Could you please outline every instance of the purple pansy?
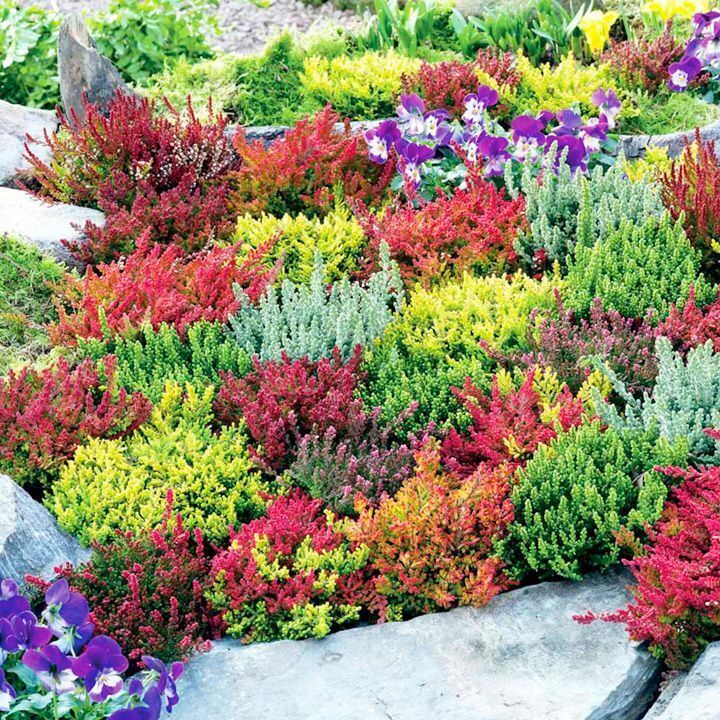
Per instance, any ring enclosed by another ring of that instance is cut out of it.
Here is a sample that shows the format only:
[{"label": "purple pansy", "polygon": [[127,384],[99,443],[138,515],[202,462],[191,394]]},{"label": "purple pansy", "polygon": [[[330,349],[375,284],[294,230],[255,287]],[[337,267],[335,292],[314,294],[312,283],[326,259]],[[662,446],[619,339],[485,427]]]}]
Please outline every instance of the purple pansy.
[{"label": "purple pansy", "polygon": [[537,121],[541,123],[543,131],[549,123],[555,119],[555,113],[549,110],[542,110],[537,116]]},{"label": "purple pansy", "polygon": [[372,161],[378,164],[384,164],[388,159],[390,151],[397,141],[401,138],[401,134],[396,122],[392,120],[386,120],[375,127],[365,132],[364,136],[368,146],[369,156]]},{"label": "purple pansy", "polygon": [[478,153],[484,158],[484,165],[483,174],[486,178],[498,176],[503,174],[505,164],[510,158],[510,154],[507,149],[509,143],[507,139],[502,137],[487,136],[482,139],[478,145]]},{"label": "purple pansy", "polygon": [[668,81],[668,85],[670,89],[676,92],[681,92],[686,90],[690,84],[701,71],[702,67],[701,62],[695,57],[686,56],[681,61],[670,64],[669,69],[670,77]]},{"label": "purple pansy", "polygon": [[152,675],[157,678],[156,685],[161,696],[164,700],[167,712],[172,712],[172,708],[179,702],[179,696],[177,691],[176,682],[182,675],[184,671],[184,666],[182,662],[174,662],[170,666],[166,666],[163,662],[150,656],[143,656],[142,661],[148,668]]},{"label": "purple pansy", "polygon": [[400,165],[406,183],[412,187],[418,187],[421,181],[421,165],[435,156],[435,149],[428,146],[414,143],[402,139],[395,144],[401,159]]},{"label": "purple pansy", "polygon": [[101,635],[95,637],[91,640],[82,654],[72,662],[72,669],[75,674],[84,681],[86,689],[91,699],[96,702],[102,702],[107,698],[120,692],[123,687],[122,673],[126,671],[129,665],[127,658],[123,656],[120,646],[113,640],[106,636]]},{"label": "purple pansy", "polygon": [[30,611],[25,611],[9,619],[5,618],[0,619],[0,652],[14,653],[32,649],[36,649],[48,644],[52,639],[53,635],[50,629],[38,624],[38,618]]},{"label": "purple pansy", "polygon": [[400,100],[400,104],[397,108],[398,117],[402,123],[407,124],[408,133],[413,136],[419,136],[424,134],[425,130],[424,118],[425,110],[425,103],[416,93],[410,94],[402,94]]},{"label": "purple pansy", "polygon": [[611,89],[606,91],[602,89],[598,89],[591,97],[593,104],[597,107],[601,114],[601,118],[604,118],[609,129],[613,129],[615,125],[615,118],[621,112],[622,105],[616,93]]},{"label": "purple pansy", "polygon": [[17,695],[14,689],[6,680],[4,672],[0,667],[0,712],[8,712]]},{"label": "purple pansy", "polygon": [[527,115],[522,115],[517,117],[512,121],[511,126],[513,133],[513,141],[515,148],[513,156],[516,160],[523,162],[528,157],[534,162],[537,158],[539,154],[539,149],[544,145],[545,137],[543,133],[544,125],[540,120]]},{"label": "purple pansy", "polygon": [[447,145],[452,137],[452,130],[447,122],[451,117],[450,113],[445,110],[441,109],[425,114],[424,119],[425,132],[427,136],[442,145]]},{"label": "purple pansy", "polygon": [[465,111],[461,119],[467,124],[474,127],[482,127],[484,123],[484,117],[487,109],[497,104],[499,97],[497,90],[493,89],[488,86],[479,86],[477,93],[465,95],[464,100]]},{"label": "purple pansy", "polygon": [[554,131],[554,134],[558,136],[567,135],[577,135],[583,125],[582,117],[578,113],[571,109],[565,109],[559,111],[556,115],[559,125]]},{"label": "purple pansy", "polygon": [[601,144],[607,139],[608,127],[607,119],[603,118],[591,118],[588,122],[579,132],[578,137],[583,141],[587,153],[598,153],[601,149]]},{"label": "purple pansy", "polygon": [[546,142],[548,150],[554,145],[556,148],[556,156],[553,168],[556,172],[562,159],[568,165],[572,172],[579,170],[585,171],[586,167],[586,149],[583,140],[570,134],[566,135],[549,135]]},{"label": "purple pansy", "polygon": [[0,618],[9,618],[20,613],[31,610],[30,603],[26,598],[19,594],[17,585],[12,579],[4,579],[0,581]]},{"label": "purple pansy", "polygon": [[146,690],[142,683],[135,678],[129,682],[128,691],[130,698],[130,707],[118,710],[111,715],[108,720],[158,720],[162,709],[162,701],[161,694],[156,686],[152,686]]},{"label": "purple pansy", "polygon": [[43,614],[43,618],[58,639],[57,645],[66,652],[77,651],[91,638],[94,630],[94,625],[88,621],[89,613],[88,603],[84,596],[78,593],[71,591],[66,580],[62,579],[55,582],[47,591],[45,597],[47,607]]},{"label": "purple pansy", "polygon": [[54,645],[49,645],[37,650],[27,650],[22,657],[22,663],[34,672],[39,682],[48,690],[57,695],[72,692],[76,689],[75,682],[77,678],[71,667],[71,660],[64,654],[60,648]]}]

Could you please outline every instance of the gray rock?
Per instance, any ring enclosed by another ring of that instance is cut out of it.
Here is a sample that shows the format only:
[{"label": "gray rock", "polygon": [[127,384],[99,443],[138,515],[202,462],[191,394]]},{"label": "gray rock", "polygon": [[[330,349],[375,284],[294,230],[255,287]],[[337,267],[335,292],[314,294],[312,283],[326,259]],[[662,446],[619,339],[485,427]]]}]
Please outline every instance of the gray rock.
[{"label": "gray rock", "polygon": [[0,578],[13,578],[21,582],[27,573],[48,578],[52,577],[54,567],[70,562],[75,564],[85,561],[89,558],[89,552],[81,547],[77,541],[59,530],[54,518],[45,508],[34,500],[6,475],[0,475],[0,566]]},{"label": "gray rock", "polygon": [[571,620],[573,614],[614,610],[627,604],[626,576],[619,573],[604,577],[593,576],[580,583],[546,583],[505,593],[481,609],[466,608],[420,617],[411,621],[351,629],[320,640],[288,641],[243,646],[232,640],[221,641],[209,653],[192,660],[180,684],[181,702],[173,714],[174,720],[423,720],[431,718],[454,720],[638,720],[650,704],[658,681],[658,662],[644,650],[628,642],[623,626],[599,622],[586,627]]},{"label": "gray rock", "polygon": [[29,134],[36,142],[32,146],[32,150],[44,163],[50,159],[51,153],[44,141],[44,131],[53,132],[57,126],[57,119],[55,113],[51,111],[37,109],[9,103],[0,99],[0,187],[12,184],[19,171],[27,170],[29,166],[23,155],[25,151],[25,143]]},{"label": "gray rock", "polygon": [[105,221],[104,214],[97,210],[59,203],[47,203],[24,191],[7,188],[0,188],[0,235],[9,235],[17,238],[64,263],[71,267],[79,267],[79,263],[74,259],[67,248],[62,244],[62,240],[80,240],[83,236],[82,229],[87,221],[102,226]]},{"label": "gray rock", "polygon": [[[625,156],[630,159],[642,157],[648,147],[668,148],[669,157],[676,157],[681,154],[688,142],[692,143],[695,139],[695,129],[688,131],[662,135],[642,135],[620,136],[618,150],[622,150]],[[703,141],[720,140],[720,120],[700,129],[700,136]],[[720,143],[716,143],[716,155],[720,156]]]},{"label": "gray rock", "polygon": [[720,641],[708,646],[689,673],[683,673],[677,676],[662,693],[644,720],[720,720]]},{"label": "gray rock", "polygon": [[[266,147],[282,137],[291,129],[290,126],[249,126],[243,128],[247,139],[251,141],[261,140]],[[379,124],[383,121],[381,120],[369,120],[367,121],[354,121],[350,123],[350,127],[353,132],[362,132]],[[227,136],[232,137],[242,126],[229,126],[226,130]],[[345,127],[344,123],[336,123],[334,127],[335,132],[343,132]]]},{"label": "gray rock", "polygon": [[75,14],[65,18],[60,29],[58,41],[58,68],[62,101],[65,113],[71,123],[83,124],[85,119],[85,107],[83,97],[102,110],[106,109],[118,92],[133,94],[115,66],[106,58],[100,54],[82,19]]}]

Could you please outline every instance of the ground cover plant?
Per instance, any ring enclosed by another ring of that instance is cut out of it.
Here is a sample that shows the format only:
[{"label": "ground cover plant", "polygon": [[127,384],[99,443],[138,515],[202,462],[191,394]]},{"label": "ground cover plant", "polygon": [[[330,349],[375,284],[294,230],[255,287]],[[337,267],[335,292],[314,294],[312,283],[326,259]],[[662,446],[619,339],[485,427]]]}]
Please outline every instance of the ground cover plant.
[{"label": "ground cover plant", "polygon": [[[673,13],[660,1],[637,17],[590,10],[574,19],[555,2],[530,1],[522,21],[498,10],[476,19],[417,0],[405,6],[378,0],[372,18],[359,30],[312,38],[282,35],[259,56],[203,58],[191,48],[151,79],[152,56],[133,69],[152,99],[117,95],[106,109],[88,106],[85,125],[65,120],[48,141],[54,156],[43,163],[29,140],[26,192],[105,211],[105,226],[88,225],[70,249],[85,265],[71,272],[13,239],[0,239],[0,371],[0,469],[29,491],[92,553],[86,565],[58,568],[58,579],[29,579],[60,615],[71,604],[76,659],[48,648],[55,626],[35,615],[9,579],[0,585],[0,711],[49,719],[45,692],[80,697],[95,656],[112,657],[113,681],[77,717],[127,719],[141,698],[156,720],[163,697],[173,704],[179,665],[223,633],[244,642],[319,637],[357,623],[394,621],[465,605],[482,606],[503,591],[544,580],[571,580],[627,562],[634,576],[632,604],[612,616],[672,667],[685,667],[720,634],[717,614],[718,438],[720,433],[719,170],[715,147],[695,132],[693,106],[714,115],[717,75],[709,36],[720,37],[718,15]],[[687,144],[675,158],[655,148],[638,160],[618,154],[619,134],[670,128],[676,113],[690,120]],[[274,142],[256,140],[235,121],[291,124]],[[6,621],[25,627],[36,648],[7,638]],[[42,684],[48,665],[59,668],[62,683]],[[120,678],[126,670],[143,672],[144,688]]]}]

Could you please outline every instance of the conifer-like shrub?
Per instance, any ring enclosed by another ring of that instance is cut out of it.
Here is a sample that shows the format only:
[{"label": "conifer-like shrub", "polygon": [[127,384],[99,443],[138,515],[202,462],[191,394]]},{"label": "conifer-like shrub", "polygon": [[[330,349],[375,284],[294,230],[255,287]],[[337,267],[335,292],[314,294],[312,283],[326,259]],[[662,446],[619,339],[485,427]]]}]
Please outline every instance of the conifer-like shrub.
[{"label": "conifer-like shrub", "polygon": [[371,204],[382,199],[395,172],[395,162],[389,162],[381,167],[371,163],[367,156],[366,143],[361,134],[352,132],[347,121],[341,130],[336,126],[342,118],[328,106],[315,116],[298,121],[285,135],[266,148],[262,141],[248,141],[241,129],[233,138],[233,145],[240,159],[240,167],[233,175],[233,188],[231,192],[231,208],[238,216],[248,212],[256,216],[266,212],[276,216],[287,214],[323,215],[334,207],[336,199],[356,199]]},{"label": "conifer-like shrub", "polygon": [[69,277],[66,285],[56,299],[59,309],[59,321],[50,327],[50,337],[55,344],[74,346],[80,339],[137,336],[145,324],[157,330],[163,323],[172,326],[184,337],[189,326],[196,321],[224,322],[240,305],[235,288],[242,288],[247,303],[256,302],[274,277],[275,270],[264,261],[268,245],[262,246],[238,263],[236,247],[215,247],[187,256],[178,246],[143,245],[123,262],[114,262],[87,269],[84,278]]},{"label": "conifer-like shrub", "polygon": [[264,297],[256,304],[243,292],[238,292],[238,310],[229,319],[231,335],[243,350],[263,360],[278,360],[284,355],[293,360],[307,357],[312,361],[330,357],[336,347],[345,361],[352,355],[358,345],[365,347],[382,334],[403,299],[403,289],[397,266],[389,258],[386,247],[381,252],[380,269],[369,277],[366,284],[353,283],[345,277],[328,289],[324,264],[318,252],[309,284],[296,284],[287,279],[278,287],[270,287]]},{"label": "conifer-like shrub", "polygon": [[100,360],[98,368],[89,358],[74,366],[61,357],[54,365],[40,370],[27,366],[0,379],[0,471],[8,473],[18,484],[33,487],[50,486],[64,462],[72,457],[76,448],[91,438],[116,438],[132,432],[149,417],[151,409],[151,403],[140,393],[129,394],[117,385],[114,358]]},{"label": "conifer-like shrub", "polygon": [[175,511],[181,514],[187,529],[199,528],[210,542],[219,543],[227,539],[229,527],[251,519],[261,514],[265,506],[262,496],[268,489],[251,463],[244,425],[240,423],[214,434],[211,427],[213,420],[213,387],[208,387],[201,395],[188,385],[184,396],[180,386],[168,383],[165,395],[155,407],[149,421],[125,440],[91,440],[77,449],[72,460],[64,466],[47,504],[58,518],[60,525],[84,543],[112,541],[116,530],[138,532],[150,530],[162,524],[168,489],[173,491]]},{"label": "conifer-like shrub", "polygon": [[671,443],[684,438],[689,444],[690,458],[697,464],[720,464],[720,447],[704,430],[720,428],[720,354],[714,353],[712,340],[689,351],[686,358],[673,350],[668,338],[659,337],[656,346],[657,361],[659,369],[655,385],[650,393],[645,392],[640,400],[631,396],[623,384],[607,368],[603,369],[611,380],[617,393],[625,402],[622,416],[614,406],[596,403],[597,412],[602,421],[619,430],[640,428],[655,429]]},{"label": "conifer-like shrub", "polygon": [[665,319],[673,302],[682,305],[688,299],[691,288],[695,288],[695,298],[704,305],[712,299],[714,291],[700,271],[701,257],[688,240],[680,223],[672,221],[667,213],[660,218],[650,217],[640,226],[623,220],[619,228],[591,245],[584,243],[580,234],[569,266],[564,297],[567,307],[582,315],[588,315],[595,298],[600,298],[605,308],[616,310],[626,317],[643,318],[650,307],[656,311],[656,321]]},{"label": "conifer-like shrub", "polygon": [[431,442],[418,455],[415,473],[393,498],[385,499],[377,509],[360,502],[358,519],[350,523],[348,532],[352,540],[368,547],[373,586],[371,610],[383,620],[399,620],[460,605],[482,606],[510,585],[503,572],[503,565],[493,554],[493,542],[503,534],[514,513],[509,499],[513,469],[506,466],[491,469],[480,467],[475,474],[463,480],[441,470],[439,449]]},{"label": "conifer-like shrub", "polygon": [[398,263],[404,281],[419,280],[427,286],[444,278],[461,275],[465,272],[480,274],[500,273],[512,268],[516,258],[514,243],[519,229],[524,226],[525,203],[522,197],[507,200],[504,190],[498,191],[493,184],[478,177],[470,178],[468,189],[457,189],[450,198],[441,193],[438,198],[417,208],[410,203],[389,208],[378,217],[359,207],[360,218],[376,252],[380,243],[387,243],[392,257]]},{"label": "conifer-like shrub", "polygon": [[272,246],[271,258],[283,260],[279,278],[286,278],[295,283],[308,283],[314,270],[316,252],[322,257],[327,282],[333,283],[347,276],[356,275],[360,270],[367,240],[362,227],[346,206],[338,204],[323,217],[308,217],[302,213],[294,217],[285,214],[281,219],[265,213],[256,218],[248,214],[238,217],[235,239],[239,245],[241,256],[263,246]]},{"label": "conifer-like shrub", "polygon": [[212,548],[207,546],[199,529],[192,531],[185,529],[180,516],[172,513],[172,494],[161,526],[148,532],[119,532],[105,544],[93,543],[91,561],[76,568],[66,566],[59,574],[69,582],[71,589],[84,595],[91,606],[90,622],[94,623],[96,632],[110,636],[119,644],[130,661],[137,666],[144,654],[167,662],[189,658],[195,651],[206,649],[210,640],[219,636],[222,621],[205,596],[211,586]]},{"label": "conifer-like shrub", "polygon": [[130,392],[140,391],[153,402],[158,402],[164,394],[166,383],[170,381],[183,387],[190,383],[199,391],[211,384],[219,385],[221,371],[231,372],[238,377],[245,376],[252,368],[251,358],[227,335],[225,327],[217,323],[200,321],[188,326],[185,338],[174,328],[162,323],[156,331],[147,325],[142,328],[137,338],[124,338],[116,335],[112,340],[79,340],[79,351],[97,361],[108,354],[113,354],[117,360],[115,379],[118,385]]},{"label": "conifer-like shrub", "polygon": [[659,518],[667,495],[667,488],[662,476],[653,470],[656,465],[685,463],[688,445],[682,441],[673,446],[652,431],[634,430],[619,432],[613,429],[604,430],[598,421],[559,435],[547,445],[541,445],[524,469],[519,470],[511,498],[516,513],[506,537],[499,544],[500,555],[506,564],[509,576],[518,581],[564,578],[580,580],[583,573],[609,567],[618,561],[621,552],[614,535],[624,527],[641,532],[645,523],[651,524]]},{"label": "conifer-like shrub", "polygon": [[253,453],[262,466],[278,471],[286,467],[299,440],[305,435],[312,432],[322,433],[331,428],[340,433],[362,410],[361,401],[355,397],[358,379],[359,351],[345,364],[336,348],[331,359],[325,358],[313,363],[306,357],[296,361],[283,354],[280,360],[263,362],[253,357],[254,371],[239,379],[230,373],[225,374],[215,402],[215,412],[219,421],[226,424],[245,422],[254,442]]},{"label": "conifer-like shrub", "polygon": [[279,497],[269,505],[266,515],[243,526],[231,533],[229,548],[218,555],[213,564],[214,586],[210,595],[213,605],[221,612],[229,634],[247,643],[280,639],[320,638],[332,631],[359,619],[364,585],[364,568],[367,563],[367,547],[351,544],[344,535],[342,523],[323,511],[321,502],[298,491]]},{"label": "conifer-like shrub", "polygon": [[[661,216],[663,205],[658,189],[651,183],[643,180],[632,182],[626,177],[620,162],[607,169],[598,164],[585,179],[580,173],[573,173],[568,164],[559,159],[557,172],[544,172],[538,179],[529,162],[524,165],[519,181],[514,180],[507,165],[506,183],[512,197],[525,196],[527,225],[520,232],[514,247],[525,266],[532,273],[551,267],[557,260],[563,269],[570,260],[579,232],[592,244],[619,227],[622,220],[634,223],[644,223],[649,216]],[[555,163],[556,152],[554,148],[549,150],[548,161],[551,166]]]}]

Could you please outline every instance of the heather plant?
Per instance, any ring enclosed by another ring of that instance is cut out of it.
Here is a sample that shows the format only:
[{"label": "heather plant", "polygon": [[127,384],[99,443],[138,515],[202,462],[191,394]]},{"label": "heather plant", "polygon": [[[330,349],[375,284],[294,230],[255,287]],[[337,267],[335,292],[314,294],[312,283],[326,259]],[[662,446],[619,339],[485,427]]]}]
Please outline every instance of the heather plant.
[{"label": "heather plant", "polygon": [[240,378],[252,369],[251,358],[228,337],[224,325],[199,321],[189,326],[185,338],[173,327],[163,324],[155,330],[148,326],[143,327],[137,338],[125,338],[117,336],[110,340],[78,340],[78,352],[97,361],[109,354],[114,355],[117,361],[115,378],[118,386],[124,388],[129,392],[140,392],[154,403],[160,401],[168,381],[183,387],[191,383],[199,392],[210,384],[220,384],[220,371],[231,372]]},{"label": "heather plant", "polygon": [[309,284],[296,284],[287,279],[277,288],[272,285],[255,306],[244,292],[238,291],[238,309],[229,319],[231,337],[249,354],[257,356],[262,360],[278,360],[284,355],[291,359],[308,358],[312,361],[330,357],[336,347],[343,359],[348,359],[358,346],[366,346],[382,334],[403,299],[403,290],[397,267],[390,259],[386,247],[381,252],[380,269],[371,275],[366,284],[352,283],[345,277],[328,289],[323,260],[316,252],[315,265]]},{"label": "heather plant", "polygon": [[321,638],[333,630],[358,620],[362,609],[364,571],[368,556],[367,548],[349,542],[345,535],[342,521],[322,509],[322,503],[298,491],[271,501],[266,515],[231,532],[229,548],[215,558],[213,565],[214,586],[209,595],[214,607],[221,611],[229,634],[247,643],[283,639]]},{"label": "heather plant", "polygon": [[294,217],[287,214],[280,218],[265,214],[256,218],[248,214],[238,217],[235,239],[240,246],[240,256],[263,246],[272,245],[271,258],[282,258],[281,279],[286,278],[297,284],[310,282],[315,265],[315,255],[319,252],[324,264],[325,279],[329,282],[335,282],[344,277],[356,275],[360,270],[367,240],[360,224],[345,205],[338,204],[323,217],[308,217],[302,213]]},{"label": "heather plant", "polygon": [[18,483],[35,489],[52,484],[64,462],[72,457],[76,448],[91,438],[117,438],[134,431],[148,418],[152,406],[141,393],[129,393],[117,386],[116,365],[114,358],[104,358],[98,368],[89,358],[74,366],[61,357],[52,365],[40,370],[28,365],[16,372],[12,370],[0,382],[0,469],[8,474]]},{"label": "heather plant", "polygon": [[220,422],[227,424],[245,422],[254,442],[253,455],[259,464],[274,471],[280,471],[291,462],[297,443],[304,435],[314,432],[322,433],[331,428],[338,432],[357,421],[353,418],[362,412],[361,401],[354,396],[358,381],[359,350],[347,363],[343,362],[339,351],[335,348],[331,359],[325,358],[313,363],[306,357],[296,361],[283,354],[279,360],[263,362],[253,357],[254,370],[241,379],[229,373],[222,375],[223,381],[218,393],[215,405],[215,413]]},{"label": "heather plant", "polygon": [[[509,169],[504,176],[511,197],[525,196],[527,226],[521,229],[515,244],[515,249],[526,267],[533,272],[552,266],[557,260],[563,269],[571,258],[582,220],[583,231],[588,238],[599,239],[618,228],[623,219],[635,223],[642,223],[650,216],[659,216],[663,210],[663,204],[658,190],[652,183],[645,181],[630,182],[624,174],[621,161],[607,169],[598,164],[585,179],[573,170],[561,157],[555,173],[545,172],[538,179],[530,161],[524,164],[519,180],[514,179]],[[551,165],[557,158],[557,150],[550,150]]]},{"label": "heather plant", "polygon": [[505,538],[498,543],[498,550],[511,578],[521,581],[563,578],[579,580],[583,573],[609,567],[619,561],[621,550],[614,537],[623,527],[640,532],[659,518],[667,495],[667,488],[662,476],[653,469],[657,465],[667,464],[682,465],[686,462],[687,445],[683,440],[673,445],[658,437],[656,431],[603,429],[598,421],[559,435],[547,445],[541,445],[526,466],[519,471],[511,497],[516,515]]},{"label": "heather plant", "polygon": [[362,502],[358,504],[359,518],[349,524],[348,534],[353,541],[368,547],[372,587],[370,610],[384,620],[401,620],[420,614],[463,605],[481,606],[510,586],[501,563],[493,554],[493,542],[503,534],[514,513],[509,498],[511,488],[512,468],[501,467],[493,469],[479,468],[475,474],[463,480],[441,470],[439,449],[431,443],[418,453],[416,471],[394,497],[385,499],[376,508]]},{"label": "heather plant", "polygon": [[219,543],[227,539],[229,527],[262,514],[265,504],[262,495],[269,489],[251,463],[244,423],[222,429],[217,435],[212,432],[214,391],[210,386],[200,394],[188,385],[184,392],[180,386],[168,383],[165,395],[154,408],[151,419],[123,442],[112,440],[91,440],[77,449],[72,460],[64,466],[47,504],[56,515],[61,526],[85,544],[112,541],[116,530],[138,532],[150,530],[163,524],[167,490],[172,490],[177,510],[188,529],[199,528],[210,542]]},{"label": "heather plant", "polygon": [[666,319],[658,328],[658,334],[668,338],[676,349],[685,354],[695,347],[710,341],[715,352],[720,352],[720,302],[717,298],[710,304],[700,308],[695,301],[695,293],[692,289],[688,299],[682,308],[672,306]]},{"label": "heather plant", "polygon": [[33,361],[49,349],[49,340],[45,324],[54,320],[57,316],[52,300],[54,286],[61,286],[64,276],[61,266],[53,260],[23,243],[3,235],[0,239],[0,375],[5,374],[8,369],[24,361]]},{"label": "heather plant", "polygon": [[602,421],[619,430],[643,428],[656,430],[663,438],[672,443],[682,439],[689,443],[690,458],[697,464],[720,464],[720,450],[716,442],[706,433],[706,429],[720,427],[720,355],[715,353],[711,341],[690,350],[685,358],[673,350],[668,338],[659,337],[656,346],[658,373],[656,383],[650,393],[646,392],[638,399],[629,394],[623,383],[606,368],[602,368],[611,380],[615,390],[624,403],[622,416],[613,405],[596,405],[598,414]]},{"label": "heather plant", "polygon": [[708,102],[700,96],[689,93],[660,93],[636,92],[633,96],[634,112],[624,120],[622,129],[625,134],[641,134],[658,135],[691,131],[709,124],[720,118],[720,112],[717,105]]},{"label": "heather plant", "polygon": [[[680,222],[674,222],[666,212],[661,218],[651,217],[639,226],[623,219],[619,228],[600,238],[592,245],[582,229],[586,222],[581,216],[579,223],[578,241],[568,268],[564,298],[567,307],[582,315],[587,315],[595,298],[600,298],[604,307],[616,310],[626,317],[643,318],[649,308],[654,308],[656,321],[665,319],[673,303],[681,305],[688,299],[690,291],[694,286],[696,300],[704,305],[712,299],[714,291],[700,271],[701,257],[689,242]],[[581,213],[587,216],[592,212],[589,208]]]}]

